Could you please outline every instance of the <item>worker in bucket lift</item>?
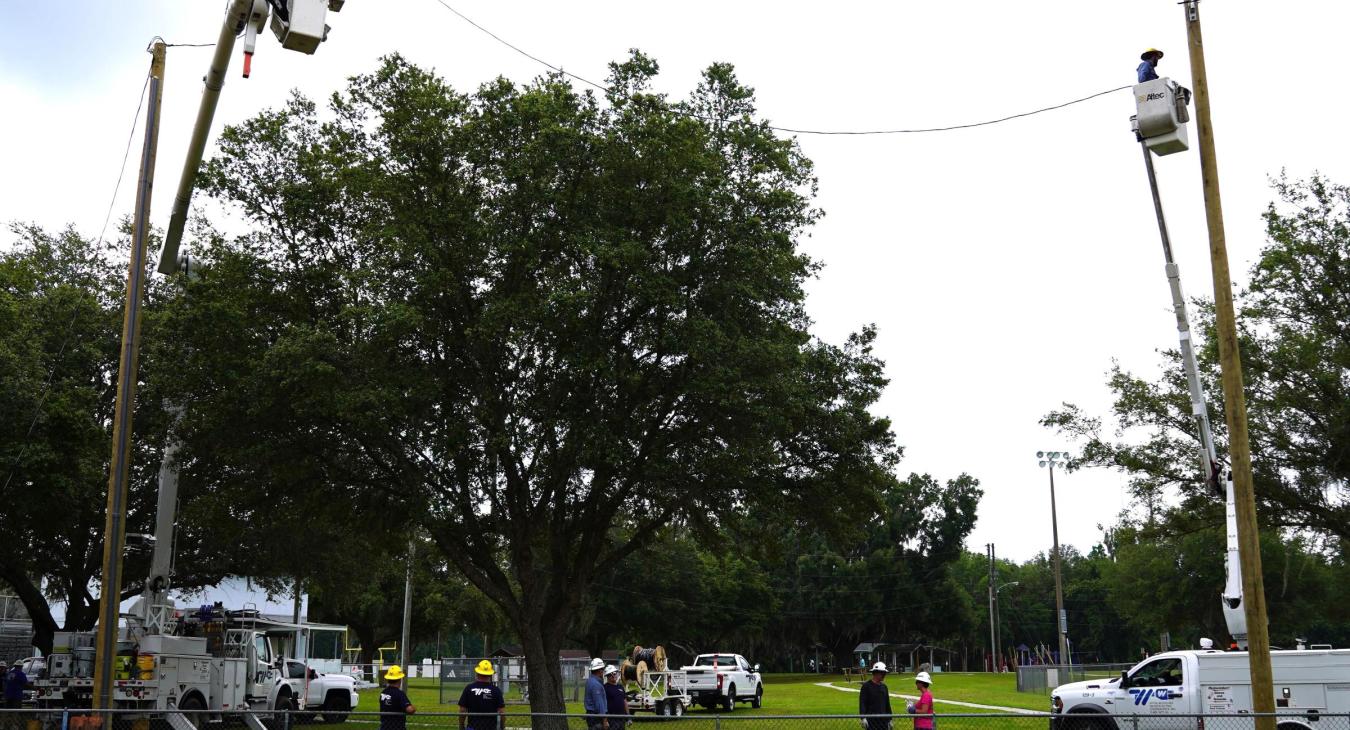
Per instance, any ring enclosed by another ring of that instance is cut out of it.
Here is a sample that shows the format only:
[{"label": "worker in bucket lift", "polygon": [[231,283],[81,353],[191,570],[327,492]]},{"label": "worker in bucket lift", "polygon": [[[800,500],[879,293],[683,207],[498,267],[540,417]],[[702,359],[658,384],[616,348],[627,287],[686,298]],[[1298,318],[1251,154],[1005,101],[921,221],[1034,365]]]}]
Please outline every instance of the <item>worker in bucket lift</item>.
[{"label": "worker in bucket lift", "polygon": [[1163,56],[1163,52],[1154,48],[1148,48],[1141,56],[1141,62],[1137,69],[1137,73],[1138,83],[1143,83],[1147,81],[1159,79],[1159,77],[1156,71],[1156,66]]}]

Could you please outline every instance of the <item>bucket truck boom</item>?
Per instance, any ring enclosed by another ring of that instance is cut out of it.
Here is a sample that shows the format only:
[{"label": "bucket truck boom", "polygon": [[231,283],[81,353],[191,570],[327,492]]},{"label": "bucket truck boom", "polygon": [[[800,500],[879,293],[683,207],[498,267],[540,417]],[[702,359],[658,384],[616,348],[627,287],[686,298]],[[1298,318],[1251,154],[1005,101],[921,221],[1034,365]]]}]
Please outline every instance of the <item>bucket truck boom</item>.
[{"label": "bucket truck boom", "polygon": [[[1247,635],[1238,547],[1235,498],[1231,475],[1226,475],[1217,454],[1208,412],[1208,406],[1193,347],[1186,303],[1180,281],[1179,268],[1175,262],[1163,211],[1152,158],[1153,153],[1141,137],[1141,149],[1143,153],[1165,258],[1165,268],[1177,324],[1183,368],[1187,379],[1193,418],[1201,443],[1201,467],[1206,482],[1214,493],[1218,494],[1220,482],[1224,484],[1227,541],[1226,546],[1226,580],[1221,599],[1225,622],[1234,641],[1240,649],[1247,649]],[[1135,131],[1140,131],[1136,120]]]}]

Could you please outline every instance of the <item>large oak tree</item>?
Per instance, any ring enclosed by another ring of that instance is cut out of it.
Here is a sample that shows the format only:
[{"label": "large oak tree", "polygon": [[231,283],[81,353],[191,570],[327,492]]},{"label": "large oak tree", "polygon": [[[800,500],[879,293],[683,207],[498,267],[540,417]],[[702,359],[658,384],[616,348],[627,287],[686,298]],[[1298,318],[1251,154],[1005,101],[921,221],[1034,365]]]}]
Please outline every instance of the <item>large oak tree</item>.
[{"label": "large oak tree", "polygon": [[325,114],[304,97],[225,131],[204,177],[209,192],[241,209],[252,231],[238,238],[211,237],[203,249],[207,264],[174,319],[181,387],[194,395],[184,426],[185,466],[194,479],[219,485],[299,472],[304,488],[348,507],[356,520],[401,521],[425,534],[447,560],[504,613],[525,649],[535,711],[563,710],[557,651],[601,574],[665,530],[712,530],[752,508],[767,508],[819,529],[836,529],[873,514],[898,454],[886,421],[868,413],[885,383],[868,328],[836,347],[810,336],[802,285],[816,268],[796,247],[816,217],[812,168],[793,141],[780,139],[756,116],[751,93],[724,64],[711,66],[687,100],[677,102],[647,90],[656,63],[637,54],[612,69],[608,94],[580,93],[556,75],[525,85],[496,80],[468,95],[395,56],[333,97]]}]

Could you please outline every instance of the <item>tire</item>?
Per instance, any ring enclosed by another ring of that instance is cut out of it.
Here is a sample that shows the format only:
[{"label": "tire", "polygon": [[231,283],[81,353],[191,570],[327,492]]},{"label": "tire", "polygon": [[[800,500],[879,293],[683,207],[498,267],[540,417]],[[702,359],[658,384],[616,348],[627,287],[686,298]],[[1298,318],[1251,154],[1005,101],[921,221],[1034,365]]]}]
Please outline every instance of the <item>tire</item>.
[{"label": "tire", "polygon": [[199,730],[208,724],[208,719],[205,714],[198,712],[206,709],[205,703],[199,695],[195,694],[190,694],[179,703],[178,709],[188,711],[182,714],[193,726]]},{"label": "tire", "polygon": [[736,686],[732,683],[728,688],[727,694],[722,699],[722,708],[724,712],[731,713],[734,711],[736,703]]},{"label": "tire", "polygon": [[285,715],[292,712],[292,720],[296,719],[294,714],[297,708],[295,698],[288,692],[278,697],[273,709],[272,717],[264,724],[272,728],[281,729],[286,727]]},{"label": "tire", "polygon": [[1064,730],[1116,730],[1114,723],[1108,716],[1095,713],[1071,713],[1065,717],[1063,726]]},{"label": "tire", "polygon": [[756,689],[756,693],[751,701],[752,708],[756,709],[760,709],[762,706],[763,688],[761,683]]},{"label": "tire", "polygon": [[670,713],[670,707],[666,700],[658,700],[654,706],[654,714],[661,717],[667,717]]},{"label": "tire", "polygon": [[320,710],[324,724],[340,724],[346,722],[349,716],[351,708],[346,700],[342,697],[340,693],[330,693]]},{"label": "tire", "polygon": [[684,704],[678,700],[671,700],[668,704],[672,709],[671,718],[680,718],[684,716],[685,712]]}]

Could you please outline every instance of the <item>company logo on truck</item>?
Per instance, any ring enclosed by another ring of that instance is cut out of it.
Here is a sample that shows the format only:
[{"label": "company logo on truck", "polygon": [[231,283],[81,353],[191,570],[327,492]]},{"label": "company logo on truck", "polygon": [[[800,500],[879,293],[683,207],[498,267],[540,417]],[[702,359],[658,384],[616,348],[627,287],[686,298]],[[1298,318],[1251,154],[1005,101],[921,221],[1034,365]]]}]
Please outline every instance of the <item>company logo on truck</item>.
[{"label": "company logo on truck", "polygon": [[1150,699],[1167,700],[1171,699],[1171,694],[1169,690],[1165,688],[1153,689],[1130,689],[1129,693],[1133,696],[1135,705],[1147,705]]}]

